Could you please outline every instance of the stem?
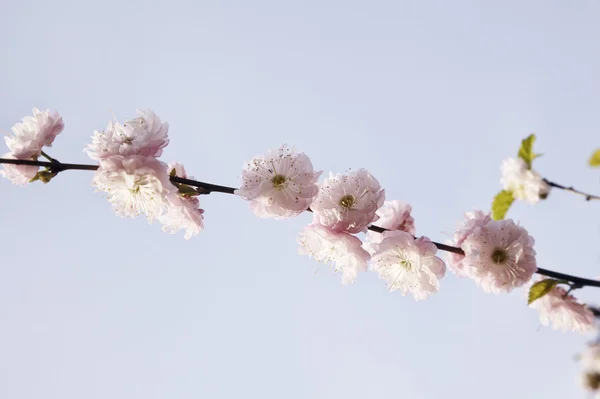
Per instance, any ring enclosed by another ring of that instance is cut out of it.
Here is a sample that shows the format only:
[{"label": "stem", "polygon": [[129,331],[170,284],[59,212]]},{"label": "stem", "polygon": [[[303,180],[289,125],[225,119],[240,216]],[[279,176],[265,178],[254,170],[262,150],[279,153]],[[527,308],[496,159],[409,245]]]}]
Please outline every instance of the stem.
[{"label": "stem", "polygon": [[41,155],[47,159],[49,160],[47,161],[53,162],[57,162],[56,160],[47,154],[43,151],[41,151]]},{"label": "stem", "polygon": [[600,200],[600,196],[598,196],[583,192],[579,190],[578,190],[571,186],[571,187],[564,186],[557,183],[552,182],[547,179],[542,179],[550,186],[556,188],[576,194],[584,197],[586,201],[595,200]]},{"label": "stem", "polygon": [[[94,171],[98,169],[99,165],[61,163],[55,160],[50,162],[44,161],[9,159],[0,158],[0,164],[29,165],[34,166],[49,167],[56,173],[68,170],[83,170]],[[202,189],[203,194],[209,194],[213,192],[218,192],[228,194],[234,194],[237,188],[225,186],[217,185],[171,175],[170,181],[195,187]],[[572,283],[571,289],[581,288],[585,286],[600,287],[600,280],[592,280],[570,275],[541,268],[538,268],[536,273],[549,277],[565,280]],[[439,250],[457,254],[464,255],[464,251],[460,248],[436,242],[432,242]],[[567,188],[545,180],[549,185],[579,194],[585,196],[590,199],[600,199],[600,197],[598,197],[580,192],[571,188]],[[374,225],[368,226],[369,230],[381,233],[390,230]],[[50,159],[53,159],[43,154],[42,155]],[[313,212],[310,208],[307,211]]]}]

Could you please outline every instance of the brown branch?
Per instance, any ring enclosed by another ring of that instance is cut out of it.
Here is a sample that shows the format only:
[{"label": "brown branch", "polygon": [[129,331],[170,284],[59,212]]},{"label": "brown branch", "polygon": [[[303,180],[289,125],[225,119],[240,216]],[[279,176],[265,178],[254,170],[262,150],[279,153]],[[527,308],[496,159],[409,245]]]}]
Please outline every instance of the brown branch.
[{"label": "brown branch", "polygon": [[571,187],[564,186],[557,183],[555,183],[544,178],[543,180],[550,186],[556,188],[576,194],[584,197],[586,201],[595,200],[600,200],[600,196],[598,196],[583,192],[579,190],[578,190],[571,186]]},{"label": "brown branch", "polygon": [[[68,170],[79,170],[94,171],[98,169],[99,165],[79,164],[61,163],[52,158],[48,157],[52,162],[43,161],[8,159],[0,158],[0,164],[27,165],[45,167],[55,174]],[[213,192],[217,192],[229,194],[234,194],[237,188],[217,185],[175,176],[171,176],[170,181],[195,187],[200,188],[203,194],[209,194]],[[541,268],[538,268],[536,273],[549,277],[569,281],[578,286],[583,286],[600,287],[600,281],[583,278]],[[464,255],[464,251],[460,248],[436,242],[432,242],[439,250],[457,254]],[[550,182],[546,180],[551,186],[556,187],[584,195],[590,199],[600,199],[600,197],[592,196],[578,191],[571,188],[566,188]],[[367,228],[372,231],[381,233],[390,230],[377,226],[372,225]]]}]

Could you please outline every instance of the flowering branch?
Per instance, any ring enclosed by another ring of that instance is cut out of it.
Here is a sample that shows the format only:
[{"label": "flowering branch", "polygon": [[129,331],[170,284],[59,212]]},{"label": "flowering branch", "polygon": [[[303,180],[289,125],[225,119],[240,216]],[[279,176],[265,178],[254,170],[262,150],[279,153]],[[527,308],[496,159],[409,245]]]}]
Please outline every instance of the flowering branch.
[{"label": "flowering branch", "polygon": [[[90,164],[82,164],[62,163],[42,152],[42,155],[53,161],[40,161],[0,158],[0,164],[27,165],[32,166],[45,167],[54,175],[66,170],[79,170],[94,171],[98,170],[99,166]],[[183,184],[198,188],[200,194],[209,194],[215,192],[229,194],[235,194],[236,188],[232,187],[217,185],[177,176],[170,176],[170,181],[174,183]],[[600,287],[600,281],[588,279],[541,268],[537,268],[537,273],[541,275],[561,280],[565,280],[573,283],[576,288],[587,286],[594,287]],[[439,250],[465,256],[465,252],[461,248],[436,242],[432,242]],[[600,197],[591,196],[572,189],[557,185],[546,180],[550,185],[591,197],[593,199],[600,199]],[[379,226],[369,225],[368,230],[380,233],[386,232],[391,230]]]},{"label": "flowering branch", "polygon": [[583,192],[578,190],[571,186],[571,187],[564,186],[557,183],[552,182],[547,179],[544,178],[543,181],[550,186],[556,188],[576,194],[584,197],[586,201],[595,200],[600,200],[600,196],[598,196]]}]

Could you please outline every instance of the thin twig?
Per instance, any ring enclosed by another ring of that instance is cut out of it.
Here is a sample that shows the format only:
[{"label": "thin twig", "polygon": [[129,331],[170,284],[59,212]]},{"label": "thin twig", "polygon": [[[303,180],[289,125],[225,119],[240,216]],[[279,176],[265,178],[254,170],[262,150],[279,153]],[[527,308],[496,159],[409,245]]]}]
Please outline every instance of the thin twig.
[{"label": "thin twig", "polygon": [[[55,160],[51,162],[27,160],[8,159],[0,158],[0,164],[30,165],[33,166],[50,167],[53,172],[57,173],[68,170],[83,170],[94,171],[98,169],[99,165],[61,163]],[[218,192],[228,194],[234,194],[237,189],[232,187],[217,185],[175,176],[171,176],[170,181],[195,187],[202,189],[204,194],[209,194],[212,192]],[[582,286],[600,287],[600,280],[593,280],[540,268],[535,272],[545,276],[572,282],[577,287]],[[464,255],[464,251],[460,248],[436,242],[432,242],[439,250],[457,254]],[[590,199],[600,199],[600,197],[593,196],[566,188],[547,181],[551,186],[575,192],[581,195],[590,196]],[[372,231],[381,233],[390,230],[374,225],[372,225],[367,228]],[[313,211],[309,208],[308,211]]]},{"label": "thin twig", "polygon": [[556,188],[576,194],[584,197],[586,201],[595,200],[600,200],[600,196],[594,195],[580,191],[571,186],[571,187],[564,186],[557,183],[555,183],[546,179],[542,179],[550,186]]}]

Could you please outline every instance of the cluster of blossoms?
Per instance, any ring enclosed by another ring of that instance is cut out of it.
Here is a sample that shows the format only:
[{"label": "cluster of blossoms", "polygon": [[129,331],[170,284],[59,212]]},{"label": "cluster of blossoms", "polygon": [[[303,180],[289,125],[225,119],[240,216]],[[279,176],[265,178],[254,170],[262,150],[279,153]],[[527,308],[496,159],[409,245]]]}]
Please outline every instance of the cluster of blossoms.
[{"label": "cluster of blossoms", "polygon": [[529,168],[527,163],[521,158],[508,158],[501,163],[501,182],[503,189],[512,193],[514,198],[532,204],[536,204],[542,199],[546,198],[551,188],[538,173]]},{"label": "cluster of blossoms", "polygon": [[[390,291],[398,290],[404,295],[411,294],[415,300],[422,300],[439,291],[440,283],[446,272],[446,264],[436,255],[438,246],[426,237],[415,238],[416,231],[411,206],[400,201],[385,201],[385,192],[377,179],[364,169],[351,170],[344,174],[331,174],[319,184],[321,171],[315,171],[308,156],[284,145],[277,150],[255,158],[245,164],[241,176],[243,185],[233,193],[247,200],[253,213],[262,218],[284,219],[294,217],[306,211],[313,212],[313,221],[300,231],[297,241],[300,246],[299,251],[341,273],[343,284],[354,282],[360,272],[374,271],[385,281]],[[166,232],[173,233],[184,229],[186,240],[203,230],[203,213],[198,200],[199,191],[178,182],[189,178],[183,166],[177,163],[167,165],[158,159],[169,142],[167,125],[151,110],[140,110],[137,117],[123,124],[111,121],[104,132],[94,132],[91,144],[84,150],[99,164],[92,181],[93,186],[106,193],[117,215],[130,218],[144,214],[149,222],[158,220]],[[448,266],[456,275],[471,279],[486,292],[495,294],[512,292],[517,287],[533,284],[532,277],[537,268],[533,239],[525,229],[511,220],[494,220],[485,212],[475,211],[466,215],[450,242],[454,247],[448,258]],[[5,138],[10,151],[4,158],[24,160],[38,160],[44,146],[50,146],[64,126],[60,115],[34,110],[34,114],[13,127],[14,136]],[[556,329],[586,332],[594,329],[594,316],[588,308],[578,302],[555,281],[551,289],[529,304],[539,312],[540,322]],[[548,193],[549,186],[522,158],[505,160],[502,167],[504,188],[516,198],[534,203]],[[38,166],[4,165],[3,175],[16,184],[22,185],[39,177]],[[364,243],[358,235],[364,233]]]},{"label": "cluster of blossoms", "polygon": [[[258,156],[246,163],[242,172],[242,186],[236,193],[250,202],[250,208],[257,216],[277,219],[290,218],[308,210],[313,211],[313,221],[300,232],[298,238],[301,254],[306,254],[319,262],[330,265],[336,272],[341,272],[343,284],[352,283],[360,273],[370,269],[377,272],[388,284],[390,290],[400,290],[405,295],[410,292],[418,301],[439,290],[439,281],[445,274],[445,265],[436,255],[437,247],[425,236],[415,240],[414,220],[411,215],[411,207],[399,201],[385,201],[385,193],[377,179],[364,169],[349,172],[345,174],[330,174],[321,184],[317,182],[322,171],[315,171],[308,157],[284,146],[277,151]],[[389,232],[377,233],[366,230],[375,222]],[[367,232],[364,243],[355,234]]]},{"label": "cluster of blossoms", "polygon": [[169,142],[168,135],[168,123],[164,122],[151,110],[137,110],[138,117],[123,124],[111,121],[104,132],[95,131],[91,143],[85,150],[91,158],[100,162],[91,185],[106,193],[118,216],[132,218],[144,213],[150,223],[157,220],[163,224],[163,230],[171,234],[184,229],[186,240],[197,234],[203,229],[203,211],[199,206],[199,201],[195,196],[200,194],[188,186],[171,183],[170,175],[184,178],[188,177],[182,165],[175,163],[168,165],[157,159]]},{"label": "cluster of blossoms", "polygon": [[[5,137],[5,141],[11,152],[3,155],[4,158],[22,160],[38,160],[42,152],[42,147],[51,147],[53,142],[57,136],[62,132],[64,125],[62,118],[58,113],[52,113],[48,110],[44,111],[40,111],[34,107],[32,116],[25,116],[20,123],[15,124],[12,128],[13,136],[9,136]],[[35,178],[38,172],[39,166],[3,164],[4,168],[0,173],[6,178],[16,185],[25,185]]]},{"label": "cluster of blossoms", "polygon": [[[448,267],[458,276],[472,279],[486,292],[495,294],[507,293],[526,284],[529,289],[534,283],[531,278],[537,269],[536,254],[533,248],[534,240],[523,227],[516,224],[511,220],[492,220],[489,214],[478,211],[466,213],[464,220],[459,226],[449,244],[462,249],[465,255],[452,253],[448,257]],[[594,330],[594,317],[591,311],[561,287],[555,286],[550,291],[531,303],[530,307],[537,310],[542,324],[558,330],[585,333]]]}]

